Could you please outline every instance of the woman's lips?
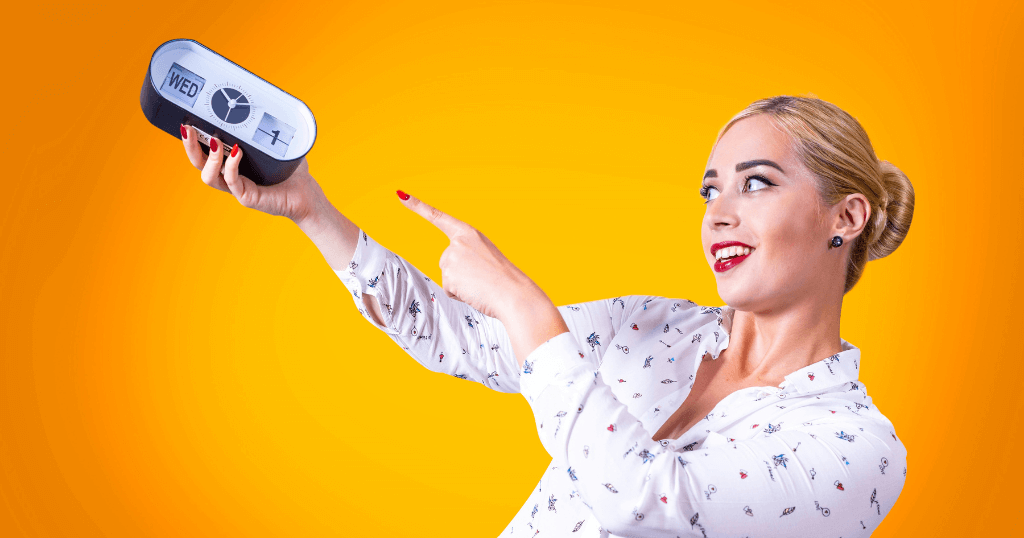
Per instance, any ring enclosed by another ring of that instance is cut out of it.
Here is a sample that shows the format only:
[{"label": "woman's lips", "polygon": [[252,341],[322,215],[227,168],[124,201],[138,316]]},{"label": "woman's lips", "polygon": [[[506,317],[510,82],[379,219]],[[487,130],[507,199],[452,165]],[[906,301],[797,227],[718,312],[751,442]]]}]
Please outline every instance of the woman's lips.
[{"label": "woman's lips", "polygon": [[751,251],[751,253],[734,257],[727,260],[716,260],[714,267],[715,272],[724,272],[734,267],[750,256],[755,251]]}]

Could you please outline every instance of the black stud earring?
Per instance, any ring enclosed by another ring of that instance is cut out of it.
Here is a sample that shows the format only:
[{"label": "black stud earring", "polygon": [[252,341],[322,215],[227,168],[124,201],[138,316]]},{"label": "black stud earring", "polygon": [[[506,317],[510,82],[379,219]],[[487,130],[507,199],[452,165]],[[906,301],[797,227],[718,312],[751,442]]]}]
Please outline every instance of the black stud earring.
[{"label": "black stud earring", "polygon": [[831,240],[830,246],[836,248],[840,247],[843,243],[843,241],[842,237],[838,236],[834,236]]}]

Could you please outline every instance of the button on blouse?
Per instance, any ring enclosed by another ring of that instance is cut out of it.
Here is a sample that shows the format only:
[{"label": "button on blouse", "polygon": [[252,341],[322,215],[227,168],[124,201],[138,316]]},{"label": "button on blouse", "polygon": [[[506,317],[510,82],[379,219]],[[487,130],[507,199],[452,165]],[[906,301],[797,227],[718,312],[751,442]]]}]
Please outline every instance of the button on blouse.
[{"label": "button on blouse", "polygon": [[[428,369],[483,384],[496,391],[522,393],[532,408],[541,442],[552,458],[536,488],[500,536],[737,536],[869,536],[896,502],[905,482],[907,452],[889,420],[876,408],[859,378],[860,349],[842,339],[842,351],[789,374],[779,386],[749,387],[728,394],[708,415],[677,439],[652,440],[653,436],[687,397],[704,354],[716,359],[727,348],[734,310],[727,306],[708,308],[683,299],[636,295],[558,306],[569,329],[532,350],[520,369],[502,323],[449,296],[436,283],[360,230],[360,239],[349,267],[335,272],[350,291],[360,313]],[[373,294],[381,304],[384,326],[375,322],[362,302],[362,294]]]}]

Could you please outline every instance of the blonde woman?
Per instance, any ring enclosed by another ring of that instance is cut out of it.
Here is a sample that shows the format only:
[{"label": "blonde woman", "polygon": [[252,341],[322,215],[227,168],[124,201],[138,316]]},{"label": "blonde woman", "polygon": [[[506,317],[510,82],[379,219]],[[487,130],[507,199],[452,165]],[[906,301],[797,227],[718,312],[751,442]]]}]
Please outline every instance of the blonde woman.
[{"label": "blonde woman", "polygon": [[426,367],[505,392],[521,392],[533,408],[541,442],[553,458],[541,480],[501,536],[869,536],[893,506],[905,482],[907,453],[890,421],[875,406],[858,377],[861,350],[839,337],[843,296],[857,283],[867,262],[890,254],[903,241],[910,227],[915,197],[909,179],[890,163],[878,160],[864,130],[851,115],[819,99],[781,96],[755,102],[724,125],[712,150],[699,190],[707,205],[700,231],[704,252],[726,306],[704,307],[684,299],[637,295],[558,306],[476,229],[398,190],[402,203],[440,228],[452,241],[440,259],[443,287],[378,243],[332,207],[303,164],[286,183],[264,188],[237,174],[238,154],[223,161],[223,147],[204,155],[191,130],[182,126],[186,151],[207,184],[232,193],[243,205],[292,219],[309,235],[350,292],[360,313]]}]

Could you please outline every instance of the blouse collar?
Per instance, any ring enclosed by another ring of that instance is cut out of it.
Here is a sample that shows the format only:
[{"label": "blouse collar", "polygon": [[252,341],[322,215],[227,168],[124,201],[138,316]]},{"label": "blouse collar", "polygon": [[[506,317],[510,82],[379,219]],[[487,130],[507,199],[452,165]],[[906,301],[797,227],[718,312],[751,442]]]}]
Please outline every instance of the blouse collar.
[{"label": "blouse collar", "polygon": [[[840,338],[842,351],[786,375],[783,382],[777,387],[784,393],[817,393],[829,388],[858,380],[860,356],[860,349],[845,340]],[[705,314],[715,314],[717,319],[705,325],[698,355],[698,361],[707,351],[715,360],[728,345],[735,309],[726,305],[721,307],[700,307]]]}]

